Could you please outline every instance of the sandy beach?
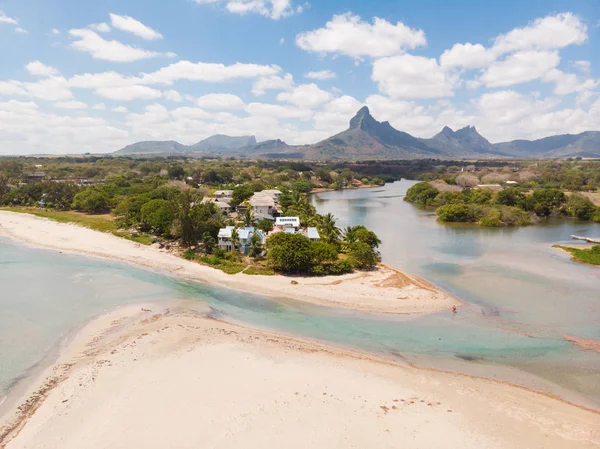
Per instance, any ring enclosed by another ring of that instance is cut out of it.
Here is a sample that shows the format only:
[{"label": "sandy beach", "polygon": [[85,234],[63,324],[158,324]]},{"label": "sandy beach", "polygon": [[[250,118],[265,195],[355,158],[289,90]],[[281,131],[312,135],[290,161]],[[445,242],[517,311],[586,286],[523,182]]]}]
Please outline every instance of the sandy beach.
[{"label": "sandy beach", "polygon": [[0,424],[0,448],[92,449],[97,448],[217,448],[312,447],[343,448],[392,447],[464,449],[501,448],[524,448],[583,449],[600,447],[600,415],[528,390],[497,382],[397,365],[360,353],[334,349],[323,345],[224,323],[180,310],[161,310],[154,304],[123,307],[92,321],[77,336],[55,364],[45,370],[23,395],[20,408],[4,416]]},{"label": "sandy beach", "polygon": [[359,272],[342,276],[316,278],[275,276],[228,275],[216,269],[185,260],[164,250],[141,245],[107,233],[103,233],[72,224],[61,223],[27,214],[0,211],[0,236],[6,236],[33,246],[70,253],[103,258],[161,270],[189,279],[277,298],[287,298],[322,305],[376,313],[401,314],[427,313],[450,309],[453,305],[460,306],[460,302],[418,277],[384,266],[373,272]]}]

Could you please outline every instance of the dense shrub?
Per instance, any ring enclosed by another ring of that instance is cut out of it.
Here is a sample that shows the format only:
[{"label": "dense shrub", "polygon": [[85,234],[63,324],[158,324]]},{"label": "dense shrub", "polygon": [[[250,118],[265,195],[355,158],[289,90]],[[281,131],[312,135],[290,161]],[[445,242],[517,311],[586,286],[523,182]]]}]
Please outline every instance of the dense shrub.
[{"label": "dense shrub", "polygon": [[591,220],[597,212],[597,207],[589,199],[584,197],[579,194],[573,194],[568,198],[567,205],[567,211],[568,215],[582,220]]},{"label": "dense shrub", "polygon": [[303,235],[280,232],[273,235],[267,240],[267,246],[268,250],[267,257],[269,263],[273,269],[287,273],[304,273],[309,272],[314,265],[314,254],[312,242]]},{"label": "dense shrub", "polygon": [[427,182],[420,182],[408,189],[405,197],[405,201],[424,206],[433,205],[435,199],[440,192],[439,190],[432,186]]},{"label": "dense shrub", "polygon": [[483,215],[482,208],[476,205],[461,203],[456,204],[450,204],[442,206],[437,209],[437,214],[440,221],[445,222],[478,222]]},{"label": "dense shrub", "polygon": [[366,243],[362,242],[356,242],[349,246],[348,259],[353,267],[363,269],[367,269],[375,267],[381,260],[379,253],[372,247]]},{"label": "dense shrub", "polygon": [[72,205],[72,208],[81,211],[93,213],[99,213],[104,211],[108,207],[109,201],[108,195],[96,188],[89,188],[75,195]]}]

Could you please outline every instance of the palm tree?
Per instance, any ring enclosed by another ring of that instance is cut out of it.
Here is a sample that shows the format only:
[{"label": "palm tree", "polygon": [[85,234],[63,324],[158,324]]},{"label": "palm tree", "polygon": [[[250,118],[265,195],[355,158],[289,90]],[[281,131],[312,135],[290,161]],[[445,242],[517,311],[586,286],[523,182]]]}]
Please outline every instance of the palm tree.
[{"label": "palm tree", "polygon": [[356,225],[355,227],[347,226],[342,232],[342,244],[343,248],[347,250],[352,244],[356,242]]},{"label": "palm tree", "polygon": [[245,226],[249,227],[254,225],[255,217],[250,208],[248,208],[245,213],[244,216],[244,222]]},{"label": "palm tree", "polygon": [[236,228],[232,230],[231,234],[231,238],[230,240],[233,246],[234,250],[234,252],[237,252],[240,244],[240,240],[239,235],[237,228]]},{"label": "palm tree", "polygon": [[341,229],[336,226],[337,221],[333,214],[329,213],[327,214],[318,216],[318,222],[317,226],[322,238],[326,243],[333,244],[339,244],[341,233]]}]

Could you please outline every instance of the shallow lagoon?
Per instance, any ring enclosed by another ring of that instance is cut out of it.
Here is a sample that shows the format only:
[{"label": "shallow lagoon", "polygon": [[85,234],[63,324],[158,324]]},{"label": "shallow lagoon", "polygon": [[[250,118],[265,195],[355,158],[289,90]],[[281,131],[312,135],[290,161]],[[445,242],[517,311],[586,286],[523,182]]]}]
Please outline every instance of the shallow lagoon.
[{"label": "shallow lagoon", "polygon": [[542,226],[514,229],[486,229],[442,226],[431,213],[417,209],[401,200],[410,183],[405,181],[377,189],[322,193],[312,199],[320,210],[333,212],[339,219],[339,225],[364,224],[378,233],[384,242],[382,249],[385,262],[423,277],[465,301],[466,305],[455,315],[445,312],[420,317],[408,316],[389,317],[329,309],[284,299],[276,300],[181,280],[129,266],[28,248],[7,240],[0,240],[0,394],[59,343],[70,331],[93,317],[118,305],[137,301],[179,299],[190,300],[208,304],[214,317],[251,326],[275,330],[374,352],[406,362],[511,380],[591,405],[600,405],[600,354],[583,350],[564,340],[564,334],[600,341],[600,269],[575,264],[565,255],[551,248],[552,244],[568,241],[571,234],[600,235],[600,226],[561,221]]}]

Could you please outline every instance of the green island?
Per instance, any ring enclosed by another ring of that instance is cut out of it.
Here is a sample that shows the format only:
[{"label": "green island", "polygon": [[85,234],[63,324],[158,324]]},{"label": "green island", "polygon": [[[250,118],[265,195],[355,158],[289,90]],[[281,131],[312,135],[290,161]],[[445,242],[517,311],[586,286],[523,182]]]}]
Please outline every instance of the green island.
[{"label": "green island", "polygon": [[553,247],[567,252],[571,254],[573,261],[587,264],[592,265],[600,265],[600,245],[596,245],[592,247],[588,248],[581,248],[566,246],[558,245],[554,245]]},{"label": "green island", "polygon": [[469,223],[486,227],[513,226],[523,226],[538,223],[541,219],[554,216],[570,217],[585,221],[600,222],[599,194],[600,180],[597,162],[570,161],[552,162],[548,161],[528,165],[523,162],[502,167],[442,167],[436,172],[426,172],[420,175],[425,180],[408,189],[405,200],[418,206],[435,208],[439,221],[451,223]]}]

